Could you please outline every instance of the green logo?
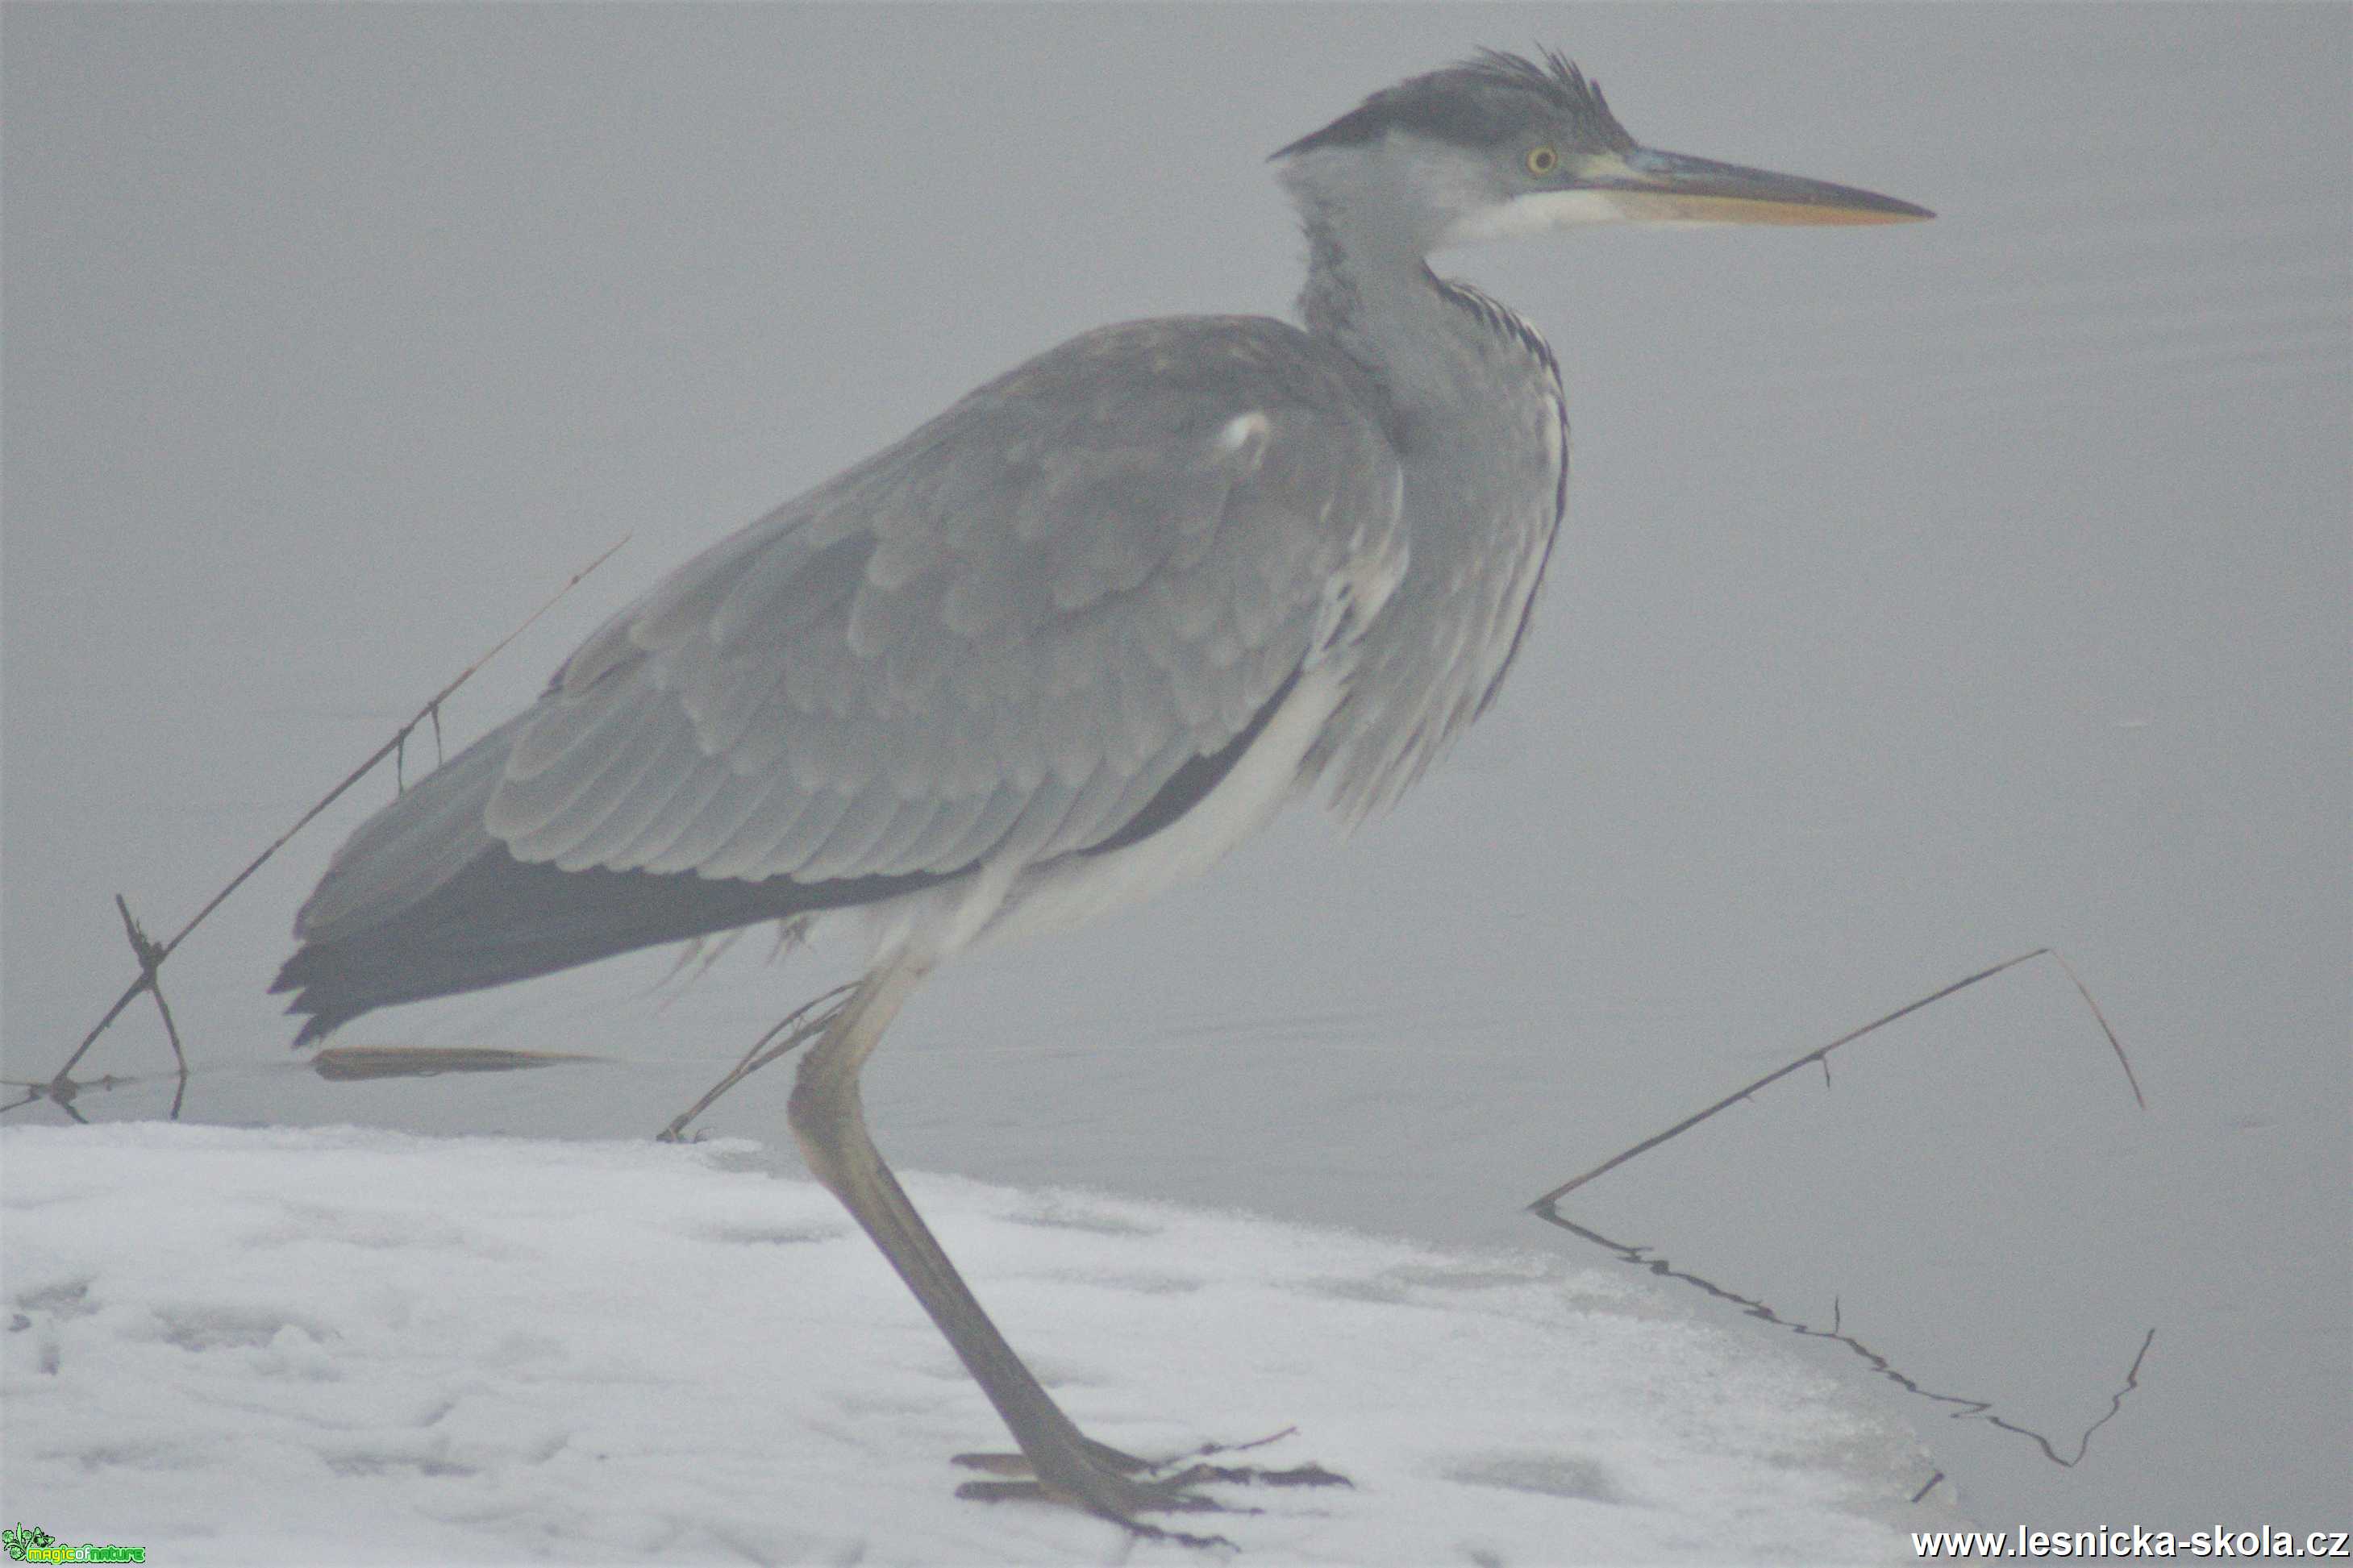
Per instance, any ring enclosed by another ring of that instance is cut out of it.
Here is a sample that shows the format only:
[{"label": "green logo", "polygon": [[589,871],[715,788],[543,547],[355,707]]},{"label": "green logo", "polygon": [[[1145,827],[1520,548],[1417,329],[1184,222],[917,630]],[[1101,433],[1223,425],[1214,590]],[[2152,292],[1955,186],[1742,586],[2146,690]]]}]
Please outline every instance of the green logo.
[{"label": "green logo", "polygon": [[43,1563],[144,1563],[144,1548],[84,1543],[78,1545],[58,1543],[44,1529],[21,1525],[0,1531],[0,1542],[5,1542],[5,1554],[10,1561]]}]

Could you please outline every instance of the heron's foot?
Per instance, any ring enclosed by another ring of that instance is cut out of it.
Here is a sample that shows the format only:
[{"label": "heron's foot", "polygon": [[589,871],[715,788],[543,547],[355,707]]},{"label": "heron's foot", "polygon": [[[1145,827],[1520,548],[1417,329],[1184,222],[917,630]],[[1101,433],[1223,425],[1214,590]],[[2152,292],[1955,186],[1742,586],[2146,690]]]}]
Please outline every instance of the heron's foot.
[{"label": "heron's foot", "polygon": [[[1089,1458],[1118,1474],[1192,1484],[1206,1481],[1278,1487],[1354,1486],[1350,1479],[1314,1463],[1281,1468],[1204,1463],[1218,1457],[1263,1447],[1296,1435],[1295,1426],[1260,1438],[1238,1443],[1210,1443],[1163,1460],[1147,1460],[1082,1436]],[[954,1457],[955,1464],[1002,1477],[1034,1479],[1037,1471],[1028,1454],[1017,1452],[965,1452]]]},{"label": "heron's foot", "polygon": [[957,1487],[957,1497],[990,1502],[1032,1500],[1079,1508],[1124,1527],[1136,1537],[1188,1546],[1233,1550],[1235,1543],[1224,1537],[1169,1529],[1147,1521],[1140,1516],[1153,1512],[1239,1512],[1191,1489],[1198,1479],[1190,1470],[1164,1478],[1142,1474],[1145,1462],[1090,1441],[1069,1463],[1040,1464],[1023,1455],[972,1454],[956,1456],[957,1463],[1001,1475],[1029,1478],[967,1481]]},{"label": "heron's foot", "polygon": [[1218,1457],[1265,1447],[1297,1435],[1295,1425],[1257,1439],[1229,1444],[1210,1443],[1152,1468],[1155,1472],[1187,1467],[1185,1473],[1193,1479],[1278,1487],[1354,1486],[1350,1479],[1314,1463],[1277,1469],[1252,1466],[1234,1466],[1203,1463]]},{"label": "heron's foot", "polygon": [[1313,1463],[1280,1468],[1194,1464],[1180,1473],[1179,1479],[1188,1483],[1215,1482],[1281,1488],[1338,1486],[1353,1489],[1354,1483],[1346,1477]]},{"label": "heron's foot", "polygon": [[1212,1444],[1158,1461],[1147,1460],[1082,1436],[1082,1475],[1050,1476],[1026,1453],[967,1453],[955,1456],[955,1463],[1006,1479],[967,1482],[958,1488],[959,1497],[988,1501],[1046,1500],[1078,1506],[1120,1523],[1141,1536],[1198,1546],[1231,1546],[1224,1538],[1166,1530],[1140,1521],[1136,1515],[1151,1511],[1247,1512],[1199,1493],[1196,1489],[1208,1483],[1286,1487],[1353,1486],[1346,1478],[1313,1463],[1280,1468],[1207,1463],[1213,1457],[1260,1447],[1294,1434],[1288,1428],[1265,1438],[1240,1444]]}]

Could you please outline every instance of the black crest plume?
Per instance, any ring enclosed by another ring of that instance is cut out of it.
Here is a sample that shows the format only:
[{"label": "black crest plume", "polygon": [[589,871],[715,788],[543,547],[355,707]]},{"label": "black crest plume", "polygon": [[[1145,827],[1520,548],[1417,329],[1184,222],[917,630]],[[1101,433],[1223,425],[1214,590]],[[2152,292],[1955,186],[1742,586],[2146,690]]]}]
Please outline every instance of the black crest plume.
[{"label": "black crest plume", "polygon": [[1462,146],[1487,147],[1525,132],[1533,121],[1543,119],[1559,123],[1586,146],[1623,150],[1636,145],[1609,109],[1600,88],[1558,51],[1546,49],[1539,60],[1484,47],[1468,59],[1409,79],[1371,95],[1358,108],[1273,154],[1278,158],[1326,147],[1366,143],[1398,129]]}]

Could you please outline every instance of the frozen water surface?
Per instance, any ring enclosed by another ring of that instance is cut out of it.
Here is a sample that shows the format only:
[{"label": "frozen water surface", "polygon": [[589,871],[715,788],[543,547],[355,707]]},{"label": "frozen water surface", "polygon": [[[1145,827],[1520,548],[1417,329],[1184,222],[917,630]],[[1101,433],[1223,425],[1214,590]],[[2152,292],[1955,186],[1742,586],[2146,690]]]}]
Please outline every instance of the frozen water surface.
[{"label": "frozen water surface", "polygon": [[[124,1122],[90,1130],[6,1132],[8,1507],[177,1563],[628,1561],[904,1563],[1204,1560],[1058,1508],[957,1500],[952,1453],[1006,1446],[995,1415],[889,1269],[822,1189],[755,1168],[754,1146],[439,1139],[352,1129],[258,1131]],[[1242,1512],[1171,1518],[1225,1534],[1254,1563],[1909,1562],[1900,1525],[1950,1522],[1943,1508],[1903,1506],[1928,1463],[1902,1425],[1862,1415],[1833,1383],[1715,1330],[1668,1318],[1626,1280],[1533,1254],[1457,1252],[1200,1210],[917,1176],[909,1187],[1046,1383],[1096,1436],[1149,1457],[1299,1428],[1247,1458],[1275,1467],[1318,1461],[1352,1478],[1352,1489],[1214,1489]]]}]

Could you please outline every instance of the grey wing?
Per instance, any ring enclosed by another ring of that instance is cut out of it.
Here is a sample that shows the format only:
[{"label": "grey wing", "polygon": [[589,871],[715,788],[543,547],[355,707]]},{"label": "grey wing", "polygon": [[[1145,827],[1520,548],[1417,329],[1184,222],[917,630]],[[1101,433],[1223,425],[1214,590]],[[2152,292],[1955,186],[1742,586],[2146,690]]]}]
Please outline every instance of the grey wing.
[{"label": "grey wing", "polygon": [[693,560],[590,638],[518,731],[482,820],[518,859],[557,866],[802,882],[954,871],[989,859],[1032,863],[1112,839],[1193,759],[1219,753],[1352,621],[1368,617],[1402,572],[1401,473],[1364,386],[1335,355],[1283,324],[1247,318],[1137,323],[1087,334],[973,395],[902,443]]}]

